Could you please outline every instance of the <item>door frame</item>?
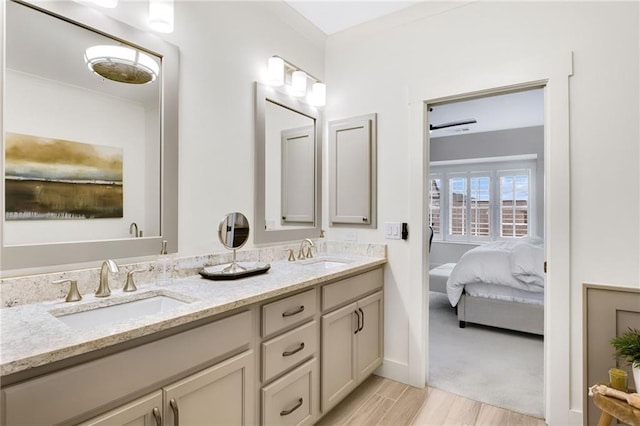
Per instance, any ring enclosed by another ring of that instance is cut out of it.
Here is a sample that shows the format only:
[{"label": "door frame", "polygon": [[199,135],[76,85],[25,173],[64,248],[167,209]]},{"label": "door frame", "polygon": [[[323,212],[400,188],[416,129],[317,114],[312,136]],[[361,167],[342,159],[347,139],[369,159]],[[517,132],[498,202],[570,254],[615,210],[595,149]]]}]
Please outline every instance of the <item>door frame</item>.
[{"label": "door frame", "polygon": [[410,161],[409,214],[413,237],[409,242],[409,277],[411,283],[409,313],[409,380],[411,385],[421,387],[426,386],[428,373],[429,281],[428,272],[429,258],[426,220],[428,213],[426,194],[429,160],[428,104],[432,104],[531,88],[544,87],[544,119],[545,185],[544,190],[545,256],[548,266],[546,280],[544,334],[544,366],[545,418],[548,424],[570,424],[571,370],[570,239],[570,179],[569,78],[573,75],[572,52],[566,52],[535,58],[523,58],[509,63],[491,64],[489,70],[469,69],[469,74],[460,74],[436,86],[428,81],[417,82],[415,87],[409,87],[409,157]]}]

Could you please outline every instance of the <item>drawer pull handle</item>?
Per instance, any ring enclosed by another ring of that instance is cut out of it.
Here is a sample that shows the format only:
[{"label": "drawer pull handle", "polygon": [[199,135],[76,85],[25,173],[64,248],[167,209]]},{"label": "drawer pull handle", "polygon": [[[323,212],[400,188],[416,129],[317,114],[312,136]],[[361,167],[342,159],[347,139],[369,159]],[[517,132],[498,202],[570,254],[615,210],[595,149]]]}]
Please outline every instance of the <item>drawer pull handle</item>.
[{"label": "drawer pull handle", "polygon": [[284,357],[287,357],[295,354],[299,352],[305,348],[305,345],[303,341],[296,349],[290,351],[286,351],[282,353],[283,358]]},{"label": "drawer pull handle", "polygon": [[172,398],[171,400],[170,398],[170,406],[173,412],[174,420],[174,426],[179,426],[179,412],[178,405],[176,400]]},{"label": "drawer pull handle", "polygon": [[303,402],[303,398],[299,398],[299,399],[296,405],[293,407],[287,410],[284,410],[280,412],[280,416],[286,416],[292,413],[302,406]]},{"label": "drawer pull handle", "polygon": [[364,323],[365,317],[363,310],[360,308],[358,308],[359,311],[361,315],[362,319],[362,324],[359,328],[358,331],[362,331],[364,327]]},{"label": "drawer pull handle", "polygon": [[283,312],[282,315],[282,317],[288,317],[293,316],[304,311],[304,305],[301,305],[300,307],[292,311]]},{"label": "drawer pull handle", "polygon": [[152,413],[155,419],[156,425],[157,426],[161,426],[162,424],[162,417],[160,411],[158,407],[154,407],[152,411]]},{"label": "drawer pull handle", "polygon": [[354,334],[356,334],[361,330],[360,323],[360,315],[357,309],[353,312],[356,314],[356,321],[357,319],[356,327],[354,331]]}]

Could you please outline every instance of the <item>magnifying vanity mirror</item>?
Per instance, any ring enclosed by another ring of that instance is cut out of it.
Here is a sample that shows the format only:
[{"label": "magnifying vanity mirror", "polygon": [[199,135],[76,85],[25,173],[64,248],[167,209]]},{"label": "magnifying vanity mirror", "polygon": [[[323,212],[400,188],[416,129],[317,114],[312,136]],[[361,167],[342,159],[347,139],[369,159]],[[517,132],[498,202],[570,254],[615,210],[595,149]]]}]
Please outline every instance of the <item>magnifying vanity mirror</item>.
[{"label": "magnifying vanity mirror", "polygon": [[321,136],[323,125],[322,116],[319,110],[273,87],[256,82],[256,120],[255,124],[256,140],[256,222],[255,243],[268,243],[318,237],[320,233],[321,222]]},{"label": "magnifying vanity mirror", "polygon": [[[2,98],[2,133],[4,154],[2,158],[3,196],[0,202],[2,239],[0,270],[6,271],[100,260],[130,258],[157,254],[163,240],[168,240],[170,253],[177,251],[178,107],[178,48],[149,33],[138,30],[73,1],[32,3],[8,0],[0,12],[5,35],[1,45],[4,51]],[[127,60],[115,56],[119,51],[133,56]]]},{"label": "magnifying vanity mirror", "polygon": [[226,215],[220,223],[218,227],[218,236],[221,243],[228,249],[233,250],[233,256],[231,264],[227,265],[218,265],[204,268],[200,273],[204,278],[216,280],[226,280],[235,279],[267,272],[270,268],[270,264],[250,263],[242,265],[237,262],[236,250],[245,245],[249,238],[250,230],[249,222],[245,215],[238,212],[234,212]]}]

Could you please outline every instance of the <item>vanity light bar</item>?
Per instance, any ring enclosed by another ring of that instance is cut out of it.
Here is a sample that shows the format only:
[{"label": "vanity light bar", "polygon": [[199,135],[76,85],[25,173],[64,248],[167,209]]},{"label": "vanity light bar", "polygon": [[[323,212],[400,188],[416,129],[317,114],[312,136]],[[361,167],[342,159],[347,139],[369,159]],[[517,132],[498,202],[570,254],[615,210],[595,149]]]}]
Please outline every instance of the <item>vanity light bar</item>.
[{"label": "vanity light bar", "polygon": [[[308,94],[309,102],[315,106],[324,106],[326,103],[326,86],[322,81],[291,63],[276,55],[268,59],[267,84],[274,86],[281,86],[285,84],[287,76],[290,76],[290,88],[292,95],[299,97],[304,96]],[[311,87],[311,92],[307,94],[307,84],[309,78],[314,81]]]}]

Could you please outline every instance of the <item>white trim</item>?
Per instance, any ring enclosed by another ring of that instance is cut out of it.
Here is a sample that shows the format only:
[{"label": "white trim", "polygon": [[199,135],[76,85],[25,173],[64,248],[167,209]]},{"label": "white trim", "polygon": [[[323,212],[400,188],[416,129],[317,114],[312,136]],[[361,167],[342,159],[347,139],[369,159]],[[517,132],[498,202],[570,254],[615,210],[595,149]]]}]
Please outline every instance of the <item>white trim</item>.
[{"label": "white trim", "polygon": [[549,425],[567,425],[578,416],[571,415],[571,369],[570,228],[570,175],[569,78],[573,73],[573,52],[558,52],[539,57],[516,57],[510,62],[489,64],[490,69],[472,68],[436,85],[425,76],[423,81],[416,81],[408,87],[409,101],[409,217],[415,238],[409,239],[409,277],[411,284],[408,307],[409,331],[409,384],[421,387],[426,385],[428,360],[428,269],[429,261],[427,232],[425,187],[427,182],[429,161],[428,144],[428,104],[504,92],[511,90],[544,87],[545,111],[545,251],[549,269],[546,282],[553,282],[545,294],[545,361],[544,365],[545,387],[545,419]]},{"label": "white trim", "polygon": [[515,162],[522,161],[537,160],[537,154],[524,154],[520,155],[502,156],[466,159],[448,160],[434,161],[430,162],[430,167],[435,167],[459,165],[480,164],[485,164],[507,162]]}]

